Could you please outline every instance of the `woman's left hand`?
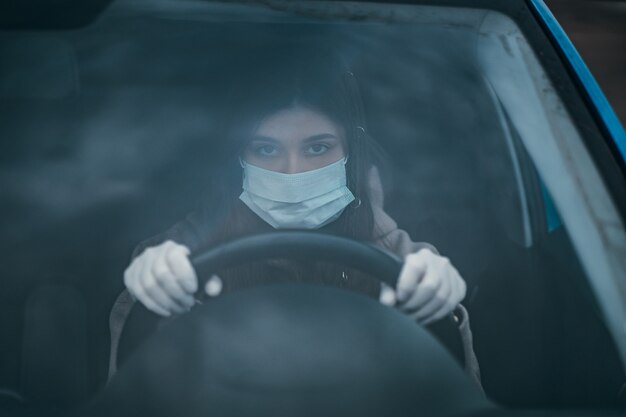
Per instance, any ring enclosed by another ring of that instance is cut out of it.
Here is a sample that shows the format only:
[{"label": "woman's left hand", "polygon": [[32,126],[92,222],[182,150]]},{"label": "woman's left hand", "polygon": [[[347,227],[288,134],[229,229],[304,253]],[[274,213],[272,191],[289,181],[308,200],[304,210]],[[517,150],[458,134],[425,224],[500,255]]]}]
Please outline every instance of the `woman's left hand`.
[{"label": "woman's left hand", "polygon": [[381,302],[388,305],[395,305],[422,324],[426,324],[444,317],[453,311],[466,295],[466,284],[456,269],[450,262],[448,258],[438,255],[427,249],[423,249],[415,253],[409,254],[406,258],[398,280],[397,286],[395,291],[388,286],[384,286],[380,297]]}]

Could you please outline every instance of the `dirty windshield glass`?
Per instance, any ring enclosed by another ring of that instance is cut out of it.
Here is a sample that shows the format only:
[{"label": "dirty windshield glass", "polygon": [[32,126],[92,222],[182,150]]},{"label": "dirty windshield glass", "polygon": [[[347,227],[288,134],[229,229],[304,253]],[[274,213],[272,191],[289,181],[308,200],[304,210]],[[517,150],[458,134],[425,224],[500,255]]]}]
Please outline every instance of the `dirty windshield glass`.
[{"label": "dirty windshield glass", "polygon": [[[389,8],[267,6],[196,2],[119,2],[108,7],[88,26],[69,30],[3,31],[0,36],[0,96],[2,259],[0,383],[15,401],[28,399],[63,405],[79,403],[103,387],[111,370],[109,317],[115,301],[130,285],[123,280],[132,260],[167,241],[186,246],[193,253],[248,235],[296,230],[329,234],[380,247],[400,259],[425,249],[434,260],[448,258],[467,289],[461,294],[471,322],[484,391],[493,401],[514,406],[613,406],[623,378],[617,357],[559,213],[526,148],[524,131],[516,121],[537,105],[521,93],[504,88],[525,60],[515,58],[520,43],[506,35],[516,29],[511,19],[487,10],[421,6]],[[381,287],[375,276],[325,262],[320,264],[314,252],[299,261],[258,261],[247,267],[245,258],[224,273],[216,288],[225,292],[271,280],[300,280],[351,289],[377,300]]]}]

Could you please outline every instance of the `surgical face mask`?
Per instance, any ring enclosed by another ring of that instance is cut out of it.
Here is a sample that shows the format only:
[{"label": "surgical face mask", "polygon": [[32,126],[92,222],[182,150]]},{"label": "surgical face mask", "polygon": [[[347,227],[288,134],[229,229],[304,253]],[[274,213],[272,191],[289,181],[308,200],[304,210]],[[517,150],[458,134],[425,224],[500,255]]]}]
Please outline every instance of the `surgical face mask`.
[{"label": "surgical face mask", "polygon": [[274,228],[281,229],[314,229],[319,228],[337,219],[343,211],[355,198],[347,187],[345,163],[346,158],[319,169],[295,174],[288,174],[271,171],[241,161],[244,172],[243,191],[239,198],[255,213]]}]

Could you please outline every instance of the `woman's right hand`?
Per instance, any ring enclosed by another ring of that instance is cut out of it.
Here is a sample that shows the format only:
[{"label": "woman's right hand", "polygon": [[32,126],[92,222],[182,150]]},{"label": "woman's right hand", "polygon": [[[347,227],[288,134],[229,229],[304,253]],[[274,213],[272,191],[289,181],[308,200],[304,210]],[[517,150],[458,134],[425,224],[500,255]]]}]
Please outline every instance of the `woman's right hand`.
[{"label": "woman's right hand", "polygon": [[195,304],[194,294],[197,290],[198,283],[195,271],[189,259],[189,249],[185,246],[169,240],[159,245],[148,248],[133,260],[124,272],[124,282],[129,292],[147,308],[157,314],[164,316],[186,312]]}]

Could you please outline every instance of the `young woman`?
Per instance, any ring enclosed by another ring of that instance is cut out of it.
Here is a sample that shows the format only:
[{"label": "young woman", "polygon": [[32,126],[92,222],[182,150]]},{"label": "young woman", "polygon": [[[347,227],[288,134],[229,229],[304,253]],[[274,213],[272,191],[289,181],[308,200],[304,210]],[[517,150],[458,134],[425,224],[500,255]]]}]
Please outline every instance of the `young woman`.
[{"label": "young woman", "polygon": [[[269,261],[228,270],[210,280],[205,290],[211,296],[260,281],[314,281],[361,291],[400,309],[424,325],[453,313],[466,294],[465,283],[453,265],[429,244],[415,242],[383,211],[383,192],[378,170],[383,161],[378,146],[368,134],[360,96],[354,75],[322,56],[310,52],[288,62],[282,60],[264,71],[255,68],[255,86],[240,89],[246,95],[235,99],[219,135],[224,165],[213,187],[216,197],[214,207],[191,215],[166,232],[141,244],[134,252],[133,259],[124,274],[125,291],[117,300],[111,315],[112,348],[111,373],[115,371],[117,342],[127,314],[135,300],[161,316],[184,313],[194,306],[198,280],[188,258],[191,252],[247,235],[275,230],[305,229],[342,236],[377,245],[393,252],[405,260],[396,288],[382,288],[378,282],[363,273],[317,262],[313,253],[309,262]],[[461,327],[469,330],[465,310],[461,309]]]}]

